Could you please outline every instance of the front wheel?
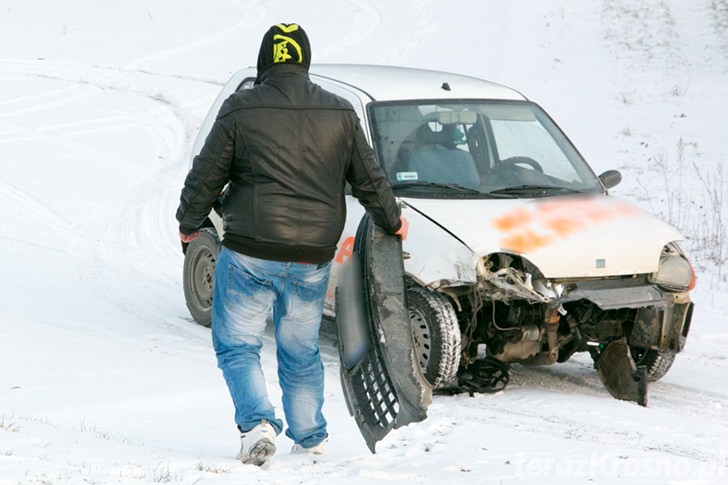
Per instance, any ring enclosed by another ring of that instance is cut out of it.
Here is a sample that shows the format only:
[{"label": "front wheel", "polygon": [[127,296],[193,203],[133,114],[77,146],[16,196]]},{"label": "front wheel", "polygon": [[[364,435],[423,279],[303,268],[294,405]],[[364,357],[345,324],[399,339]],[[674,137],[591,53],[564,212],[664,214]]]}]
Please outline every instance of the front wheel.
[{"label": "front wheel", "polygon": [[[630,350],[634,361],[637,366],[645,366],[647,374],[648,381],[653,382],[657,381],[666,375],[673,364],[678,351],[667,349],[656,349],[636,347],[631,346]],[[681,335],[680,339],[685,339]]]},{"label": "front wheel", "polygon": [[201,229],[198,237],[188,244],[185,254],[183,269],[183,285],[186,304],[192,316],[197,323],[207,327],[211,325],[212,302],[213,296],[215,267],[219,251],[219,242],[214,232],[209,229]]},{"label": "front wheel", "polygon": [[457,317],[451,304],[446,297],[439,293],[430,291],[420,287],[413,287],[408,289],[407,294],[410,319],[418,362],[425,377],[434,389],[444,386],[456,379],[461,353],[461,337]]}]

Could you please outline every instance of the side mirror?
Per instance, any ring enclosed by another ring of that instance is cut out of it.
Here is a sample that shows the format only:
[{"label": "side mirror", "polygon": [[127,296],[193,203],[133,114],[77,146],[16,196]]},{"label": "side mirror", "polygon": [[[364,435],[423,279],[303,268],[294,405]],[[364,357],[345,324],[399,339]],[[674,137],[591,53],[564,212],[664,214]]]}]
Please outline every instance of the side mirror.
[{"label": "side mirror", "polygon": [[617,170],[608,170],[603,173],[598,177],[602,183],[606,187],[604,188],[610,189],[616,186],[621,182],[622,178],[621,173]]}]

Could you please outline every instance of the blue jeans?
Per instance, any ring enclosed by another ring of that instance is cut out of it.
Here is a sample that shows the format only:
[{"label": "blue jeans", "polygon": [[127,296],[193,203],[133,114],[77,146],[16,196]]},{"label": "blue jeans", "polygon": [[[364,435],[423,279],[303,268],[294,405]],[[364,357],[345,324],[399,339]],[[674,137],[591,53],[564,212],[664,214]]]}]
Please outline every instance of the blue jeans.
[{"label": "blue jeans", "polygon": [[330,270],[330,264],[321,265],[264,260],[244,255],[222,246],[216,265],[212,315],[212,337],[219,367],[222,371],[235,407],[235,421],[241,431],[248,431],[265,419],[280,433],[284,427],[282,421],[276,418],[274,409],[268,398],[265,380],[260,362],[260,352],[267,319],[272,312],[276,339],[279,383],[282,391],[283,409],[288,427],[285,434],[296,443],[306,447],[316,446],[327,437],[326,422],[322,413],[324,397],[324,373],[318,346],[319,331]]}]

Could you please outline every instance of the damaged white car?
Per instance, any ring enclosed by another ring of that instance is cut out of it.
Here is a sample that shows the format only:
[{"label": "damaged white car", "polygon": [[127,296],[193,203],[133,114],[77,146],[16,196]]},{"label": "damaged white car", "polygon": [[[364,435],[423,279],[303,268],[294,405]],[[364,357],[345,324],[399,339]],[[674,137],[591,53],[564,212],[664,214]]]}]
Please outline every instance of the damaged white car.
[{"label": "damaged white car", "polygon": [[[676,229],[628,203],[606,194],[622,177],[614,170],[597,176],[561,130],[540,107],[515,90],[478,79],[447,73],[380,66],[312,65],[311,80],[352,102],[408,220],[408,231],[402,243],[407,302],[419,366],[434,389],[463,389],[473,392],[501,389],[507,382],[508,364],[549,365],[568,360],[575,352],[589,352],[604,383],[614,396],[644,403],[646,381],[659,379],[667,372],[688,336],[693,305],[688,294],[695,284],[694,270],[677,242],[683,238]],[[185,248],[184,287],[187,304],[196,321],[209,325],[214,263],[223,229],[219,218],[212,212],[202,235]],[[365,211],[353,197],[347,197],[348,220],[333,265],[325,315],[334,317],[338,268],[353,254],[356,229]],[[251,87],[256,69],[243,69],[232,76],[205,119],[192,154],[197,155],[223,100],[235,90]]]}]

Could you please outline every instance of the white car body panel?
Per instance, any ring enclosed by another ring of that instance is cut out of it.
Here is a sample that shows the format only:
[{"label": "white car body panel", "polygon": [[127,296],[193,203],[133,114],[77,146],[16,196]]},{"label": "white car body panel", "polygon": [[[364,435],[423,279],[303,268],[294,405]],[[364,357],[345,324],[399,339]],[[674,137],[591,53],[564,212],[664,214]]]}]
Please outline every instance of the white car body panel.
[{"label": "white car body panel", "polygon": [[[597,197],[567,197],[536,199],[483,200],[441,200],[413,199],[405,202],[436,221],[461,240],[477,255],[484,256],[494,252],[521,254],[541,270],[546,278],[574,278],[599,277],[651,273],[657,271],[661,250],[666,244],[683,238],[677,230],[633,205],[612,197],[601,196]],[[413,230],[405,243],[415,245],[410,239],[425,239],[419,246],[439,247],[430,243],[432,235]],[[438,275],[424,271],[417,278],[427,282],[434,281]]]},{"label": "white car body panel", "polygon": [[463,75],[430,70],[376,65],[315,64],[310,67],[311,80],[318,82],[324,78],[335,79],[338,84],[361,87],[360,91],[372,99],[379,101],[410,99],[466,99],[470,98],[479,99],[525,100],[524,96],[515,90],[499,84]]},{"label": "white car body panel", "polygon": [[[503,252],[522,255],[538,267],[547,279],[571,279],[648,274],[656,271],[663,245],[683,238],[677,230],[628,202],[610,197],[566,197],[538,199],[480,200],[438,200],[402,198],[403,214],[410,225],[402,247],[405,252],[405,271],[417,282],[432,289],[473,284],[476,280],[476,267],[479,259],[492,253]],[[347,248],[353,241],[357,225],[364,211],[354,198],[348,197],[348,218],[334,265],[340,264],[348,257]]]},{"label": "white car body panel", "polygon": [[479,257],[476,253],[438,225],[440,221],[434,218],[434,220],[410,207],[406,200],[402,213],[409,223],[406,237],[403,242],[403,250],[406,254],[404,262],[406,273],[423,286],[433,289],[451,286],[458,286],[476,283],[476,269]]},{"label": "white car body panel", "polygon": [[[402,208],[402,214],[408,222],[408,229],[403,243],[405,272],[421,285],[434,289],[452,286],[470,285],[476,283],[476,268],[479,257],[461,242],[428,218],[409,207],[405,202]],[[335,291],[340,266],[351,256],[357,228],[365,210],[353,196],[347,196],[347,217],[345,227],[337,247],[337,252],[332,264],[332,268],[326,302],[326,314],[335,314]]]}]

